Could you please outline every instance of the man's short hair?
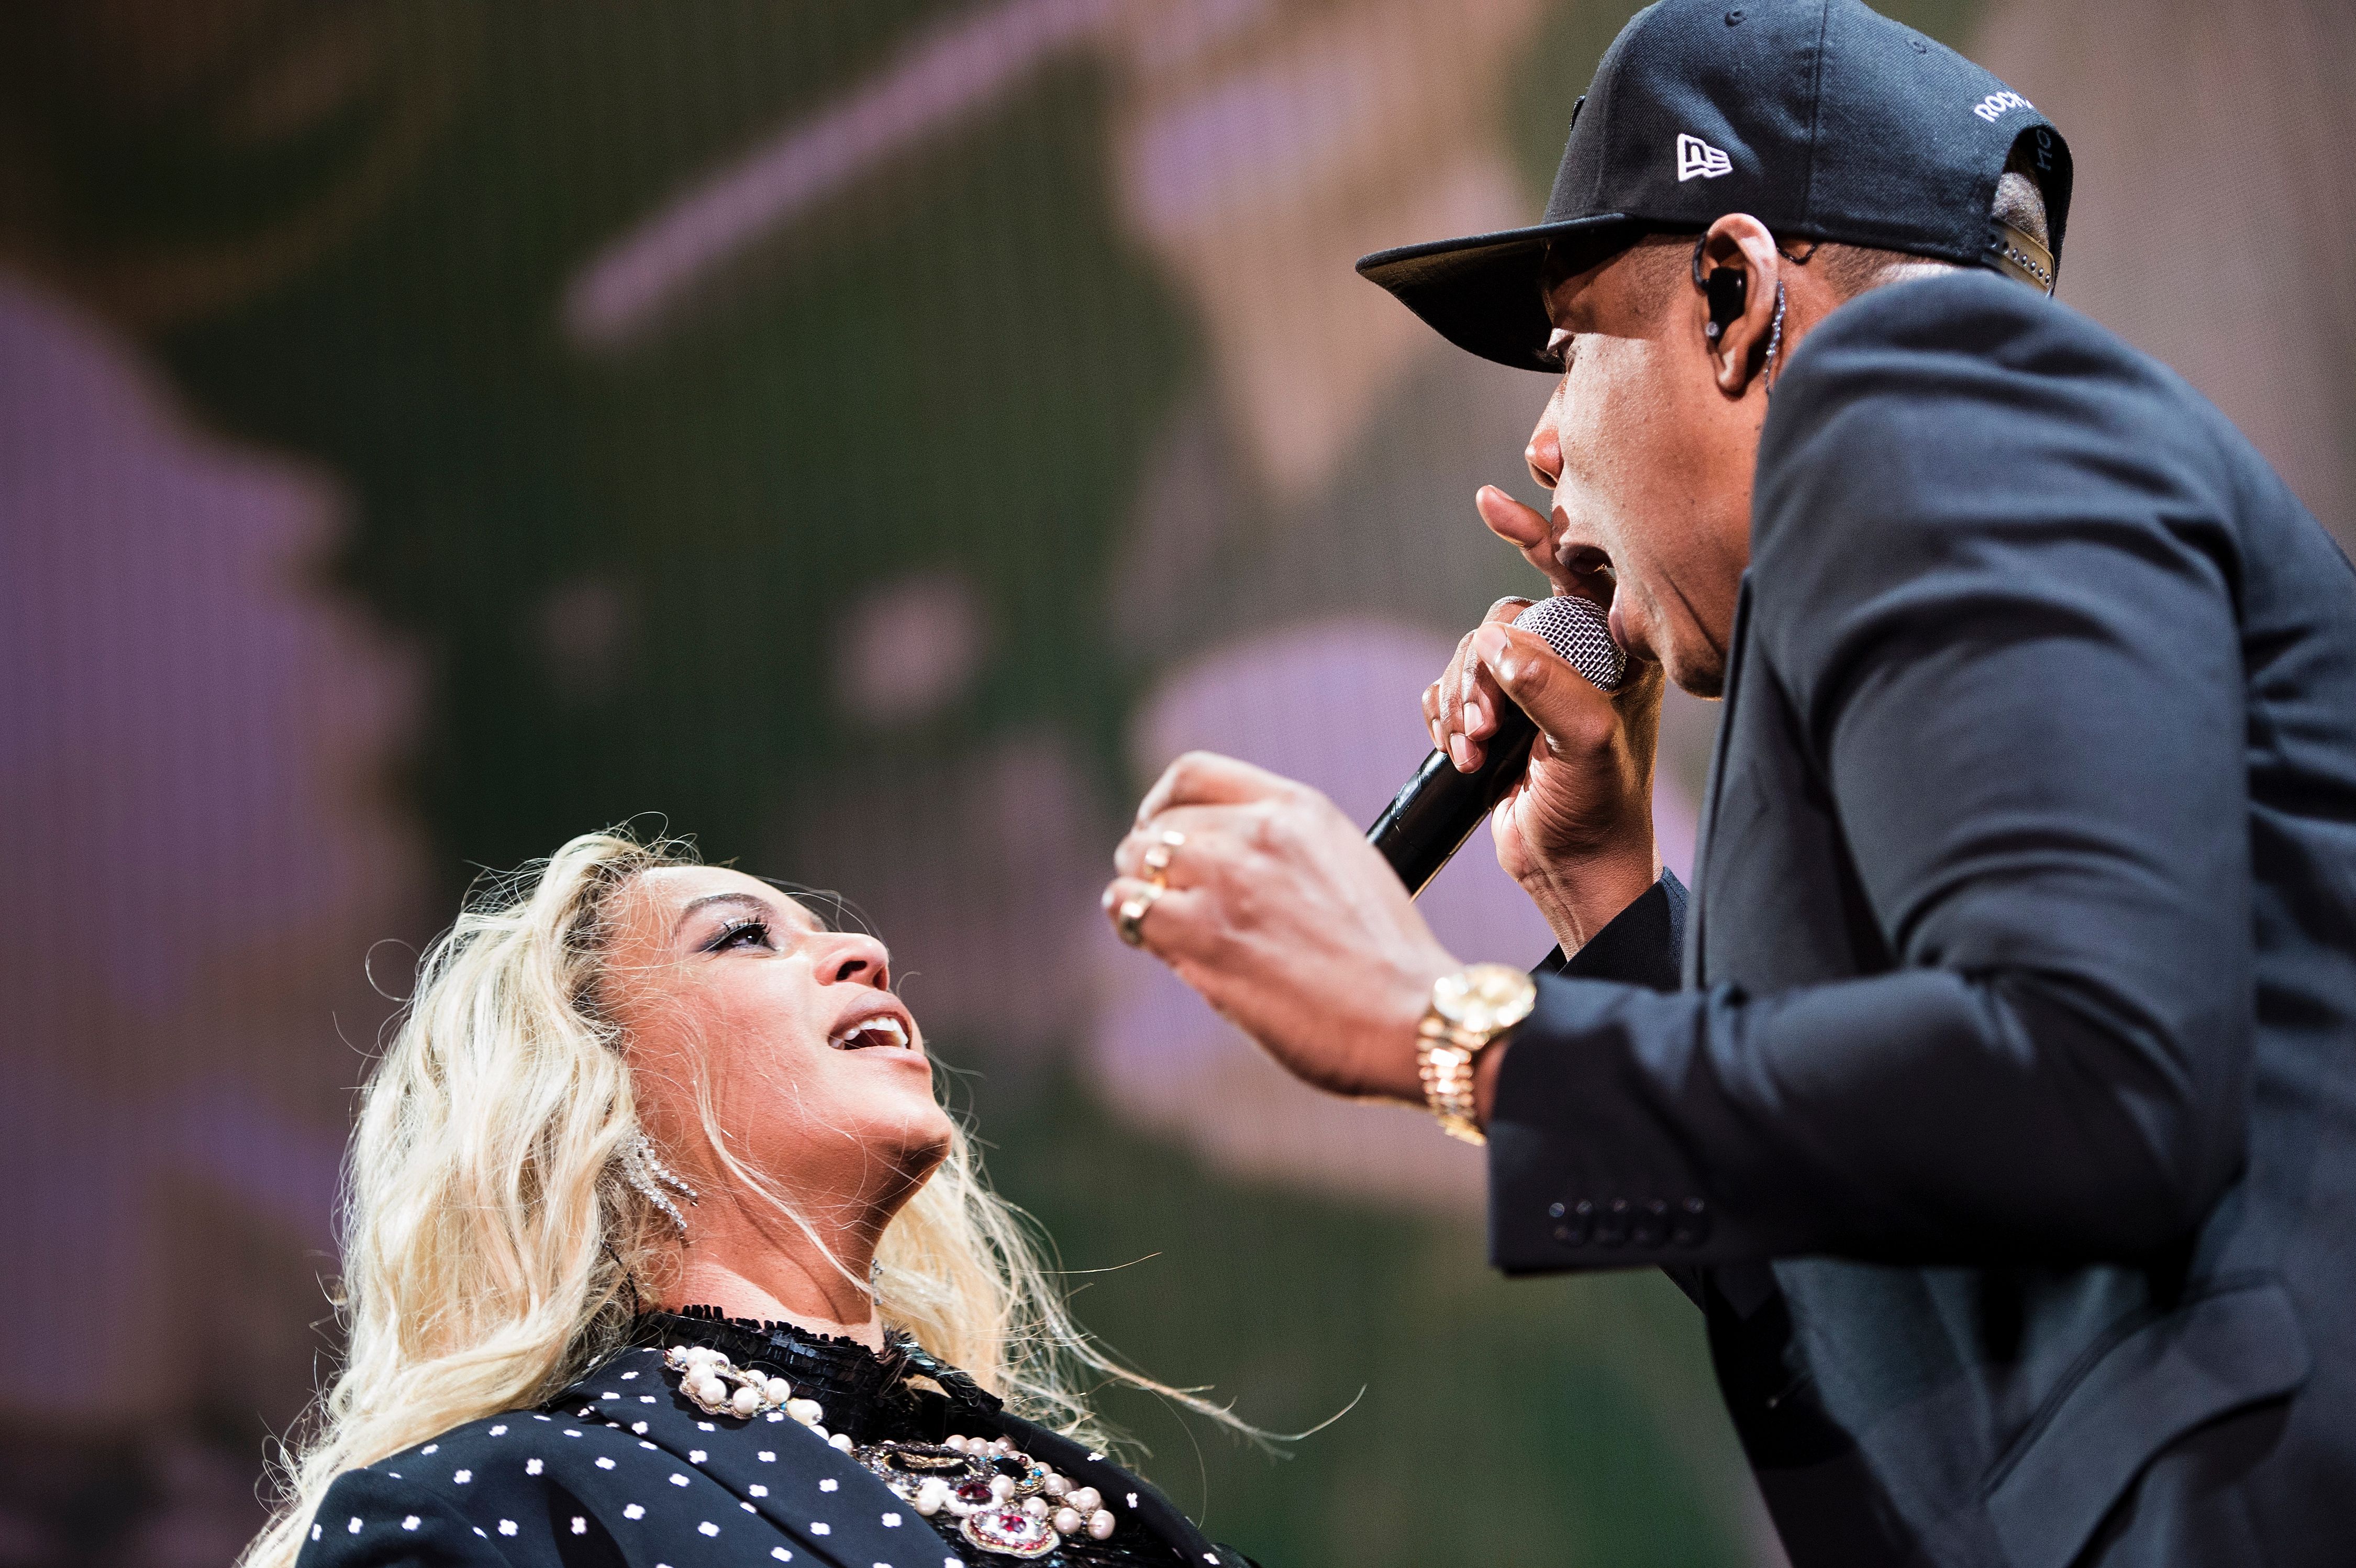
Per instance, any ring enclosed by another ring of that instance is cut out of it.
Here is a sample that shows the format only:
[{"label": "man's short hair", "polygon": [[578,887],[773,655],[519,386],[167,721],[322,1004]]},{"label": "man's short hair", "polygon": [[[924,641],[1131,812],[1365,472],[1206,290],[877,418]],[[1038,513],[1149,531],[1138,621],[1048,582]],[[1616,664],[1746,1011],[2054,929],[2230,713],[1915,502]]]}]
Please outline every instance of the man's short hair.
[{"label": "man's short hair", "polygon": [[[1851,298],[1887,281],[1901,268],[1922,265],[1954,266],[1898,252],[1827,242],[1810,261],[1821,268],[1827,284],[1843,298]],[[1991,206],[1991,217],[2019,231],[2050,249],[2051,242],[2045,197],[2034,176],[2025,145],[2017,146],[1999,178]]]}]

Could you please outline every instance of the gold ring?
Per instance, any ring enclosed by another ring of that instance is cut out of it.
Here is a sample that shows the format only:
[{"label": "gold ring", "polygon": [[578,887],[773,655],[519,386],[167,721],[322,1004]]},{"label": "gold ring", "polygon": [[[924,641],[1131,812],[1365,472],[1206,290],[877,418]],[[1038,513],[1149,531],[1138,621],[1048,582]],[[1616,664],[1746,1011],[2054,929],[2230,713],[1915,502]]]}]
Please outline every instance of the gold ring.
[{"label": "gold ring", "polygon": [[1116,914],[1116,929],[1121,940],[1130,947],[1141,947],[1144,939],[1141,924],[1146,914],[1167,890],[1166,886],[1159,883],[1149,883],[1145,888],[1121,904]]},{"label": "gold ring", "polygon": [[1186,843],[1185,835],[1178,830],[1164,830],[1158,837],[1160,841],[1142,856],[1142,865],[1150,874],[1146,880],[1157,886],[1166,886],[1166,874],[1172,863],[1173,850]]}]

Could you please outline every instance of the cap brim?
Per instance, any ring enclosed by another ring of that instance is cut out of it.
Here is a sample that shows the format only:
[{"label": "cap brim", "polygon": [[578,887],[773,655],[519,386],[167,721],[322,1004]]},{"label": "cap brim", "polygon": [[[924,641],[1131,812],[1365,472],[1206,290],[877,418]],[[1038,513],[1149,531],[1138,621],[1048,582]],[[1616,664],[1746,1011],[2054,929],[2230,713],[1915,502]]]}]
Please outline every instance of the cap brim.
[{"label": "cap brim", "polygon": [[1545,307],[1542,281],[1549,242],[1577,242],[1568,270],[1582,271],[1641,236],[1643,226],[1626,215],[1613,213],[1391,249],[1362,257],[1355,266],[1359,274],[1381,285],[1450,342],[1476,355],[1515,368],[1551,373],[1559,369],[1545,356],[1552,327]]}]

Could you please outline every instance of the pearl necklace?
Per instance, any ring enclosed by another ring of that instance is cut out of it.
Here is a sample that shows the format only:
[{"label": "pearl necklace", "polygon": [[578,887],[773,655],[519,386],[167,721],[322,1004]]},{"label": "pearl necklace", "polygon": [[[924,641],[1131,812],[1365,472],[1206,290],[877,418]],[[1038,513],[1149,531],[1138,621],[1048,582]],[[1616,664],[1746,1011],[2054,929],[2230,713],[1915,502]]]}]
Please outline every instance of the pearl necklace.
[{"label": "pearl necklace", "polygon": [[847,1451],[851,1444],[848,1436],[830,1436],[821,1425],[822,1407],[814,1400],[796,1398],[786,1378],[735,1367],[724,1354],[705,1346],[673,1347],[664,1351],[664,1366],[681,1376],[681,1393],[706,1413],[748,1419],[774,1411],[811,1428],[836,1446]]},{"label": "pearl necklace", "polygon": [[726,1355],[705,1346],[674,1347],[664,1350],[664,1366],[680,1376],[681,1394],[705,1413],[739,1418],[791,1419],[854,1458],[927,1520],[945,1512],[958,1520],[963,1537],[982,1551],[1030,1560],[1054,1552],[1065,1537],[1085,1533],[1097,1541],[1113,1535],[1118,1522],[1095,1487],[1080,1486],[1019,1450],[1010,1439],[951,1435],[940,1445],[891,1441],[857,1446],[848,1434],[827,1432],[819,1402],[797,1396],[785,1378],[734,1365]]},{"label": "pearl necklace", "polygon": [[1025,1559],[1044,1556],[1061,1544],[1062,1538],[1084,1533],[1099,1541],[1113,1535],[1118,1522],[1095,1487],[1075,1486],[1070,1479],[1019,1450],[1010,1439],[951,1436],[939,1445],[888,1441],[853,1448],[852,1456],[927,1519],[945,1512],[959,1521],[959,1531],[968,1541],[986,1552]]}]

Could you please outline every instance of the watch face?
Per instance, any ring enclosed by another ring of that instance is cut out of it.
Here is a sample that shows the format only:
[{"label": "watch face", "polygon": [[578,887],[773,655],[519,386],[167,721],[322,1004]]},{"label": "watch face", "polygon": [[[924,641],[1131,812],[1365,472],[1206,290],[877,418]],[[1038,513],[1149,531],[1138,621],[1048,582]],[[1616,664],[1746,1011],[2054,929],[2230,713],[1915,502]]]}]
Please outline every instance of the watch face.
[{"label": "watch face", "polygon": [[1528,1015],[1536,1001],[1536,983],[1523,972],[1502,964],[1479,964],[1442,979],[1434,985],[1433,1007],[1449,1022],[1472,1033],[1492,1034],[1508,1027]]}]

